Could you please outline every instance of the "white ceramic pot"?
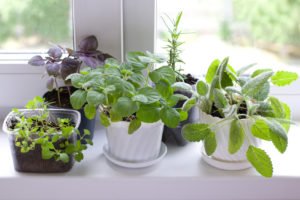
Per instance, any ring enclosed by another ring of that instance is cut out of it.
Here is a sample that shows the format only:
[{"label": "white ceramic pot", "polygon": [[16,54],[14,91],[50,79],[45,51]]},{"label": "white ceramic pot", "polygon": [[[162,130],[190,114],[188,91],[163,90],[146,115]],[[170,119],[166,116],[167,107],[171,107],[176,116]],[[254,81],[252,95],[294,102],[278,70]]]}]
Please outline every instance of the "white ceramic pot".
[{"label": "white ceramic pot", "polygon": [[163,129],[163,123],[160,121],[153,123],[142,123],[141,127],[136,131],[130,135],[128,133],[129,122],[122,122],[112,122],[110,126],[106,128],[106,133],[108,144],[108,150],[111,155],[117,159],[121,161],[130,162],[143,162],[155,159],[159,156],[160,151],[162,143],[161,141],[162,137]]},{"label": "white ceramic pot", "polygon": [[[202,151],[203,155],[203,159],[209,164],[213,166],[221,169],[230,170],[236,170],[245,169],[251,167],[251,165],[248,161],[246,155],[249,145],[250,140],[251,144],[256,146],[260,144],[261,141],[253,136],[251,132],[251,126],[253,123],[253,121],[249,119],[240,120],[244,130],[246,136],[249,140],[245,138],[244,143],[239,150],[235,154],[231,154],[228,152],[228,148],[231,123],[227,123],[223,124],[219,127],[213,130],[215,132],[217,144],[217,147],[215,151],[211,156],[207,156],[203,147]],[[205,113],[200,110],[200,117],[199,122],[202,123],[211,124],[224,120],[223,119],[209,115]]]}]

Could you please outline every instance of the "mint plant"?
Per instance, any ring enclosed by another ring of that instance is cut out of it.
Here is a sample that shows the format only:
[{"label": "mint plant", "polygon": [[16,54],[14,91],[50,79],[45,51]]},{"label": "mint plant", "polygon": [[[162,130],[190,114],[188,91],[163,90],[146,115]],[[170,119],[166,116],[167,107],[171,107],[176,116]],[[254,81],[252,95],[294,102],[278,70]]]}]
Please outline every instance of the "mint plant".
[{"label": "mint plant", "polygon": [[[289,106],[275,97],[269,95],[271,84],[278,86],[285,86],[295,81],[298,77],[297,73],[282,71],[275,72],[271,69],[259,69],[255,71],[249,76],[243,74],[254,65],[247,66],[236,71],[228,64],[228,57],[221,62],[215,59],[210,66],[206,75],[205,80],[199,80],[196,86],[197,90],[194,94],[192,98],[187,101],[183,107],[184,112],[197,105],[203,112],[222,119],[218,123],[210,124],[198,123],[185,125],[183,129],[183,134],[186,140],[193,142],[203,141],[207,155],[212,155],[217,147],[217,144],[214,131],[226,123],[230,123],[230,133],[228,150],[231,155],[239,151],[245,140],[250,141],[245,133],[244,128],[241,123],[241,120],[247,119],[252,121],[251,132],[254,137],[264,140],[272,142],[280,153],[284,153],[287,147],[288,139],[287,134],[291,123],[290,119],[291,115]],[[266,177],[271,177],[273,173],[273,168],[271,160],[265,151],[260,148],[250,144],[246,154],[248,160],[260,174]]]},{"label": "mint plant", "polygon": [[[127,54],[125,63],[120,63],[116,60],[111,58],[106,60],[103,68],[93,69],[89,68],[78,73],[70,75],[67,79],[70,79],[74,87],[79,89],[72,94],[70,101],[74,109],[79,109],[84,107],[84,111],[87,118],[92,119],[95,115],[98,108],[100,112],[100,121],[105,127],[109,126],[111,122],[124,121],[130,122],[128,133],[131,134],[139,128],[142,122],[149,123],[153,123],[160,120],[169,127],[176,127],[180,121],[187,118],[187,113],[180,108],[172,108],[180,100],[188,98],[179,94],[174,94],[174,90],[178,87],[192,87],[184,83],[176,83],[176,76],[173,70],[167,66],[161,67],[153,71],[150,70],[154,64],[159,64],[165,61],[165,59],[149,52],[131,52]],[[147,75],[142,75],[144,71]],[[151,80],[154,84],[150,84]]]},{"label": "mint plant", "polygon": [[[27,103],[26,108],[33,111],[29,114],[25,114],[17,109],[13,109],[14,114],[10,122],[9,130],[14,132],[15,136],[15,146],[19,148],[21,153],[26,153],[35,149],[38,144],[41,148],[42,159],[48,160],[53,158],[57,161],[61,161],[67,164],[70,160],[70,156],[73,155],[76,161],[80,162],[84,158],[82,151],[87,149],[87,145],[81,143],[83,140],[84,136],[89,135],[89,131],[85,131],[84,135],[80,136],[79,131],[75,129],[73,123],[67,118],[56,119],[47,108],[47,105],[41,97],[36,97]],[[92,141],[85,139],[88,144],[92,145]],[[79,135],[79,139],[76,142],[76,135]]]}]

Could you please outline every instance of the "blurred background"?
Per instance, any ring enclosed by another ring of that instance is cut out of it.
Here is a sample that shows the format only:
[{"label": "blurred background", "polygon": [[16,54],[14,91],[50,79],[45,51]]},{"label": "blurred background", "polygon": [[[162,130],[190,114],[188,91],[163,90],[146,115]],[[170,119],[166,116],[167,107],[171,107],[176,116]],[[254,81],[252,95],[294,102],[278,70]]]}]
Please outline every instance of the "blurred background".
[{"label": "blurred background", "polygon": [[[182,10],[183,16],[180,25],[181,30],[185,33],[180,40],[186,42],[182,47],[183,52],[182,57],[186,64],[182,67],[188,72],[197,75],[203,74],[212,60],[216,58],[222,59],[226,56],[230,56],[230,63],[236,68],[253,63],[258,63],[258,66],[282,69],[287,69],[300,72],[300,0],[157,0],[158,11],[157,22],[157,52],[165,53],[164,47],[167,36],[167,31],[160,17],[166,14],[173,18]],[[65,47],[73,47],[71,0],[0,0],[0,53],[31,52],[29,53],[45,52],[52,43],[61,45]]]},{"label": "blurred background", "polygon": [[234,68],[238,68],[253,63],[258,63],[258,67],[262,67],[284,69],[300,72],[300,0],[183,0],[158,0],[158,16],[157,20],[158,24],[158,34],[157,50],[163,53],[167,35],[167,31],[160,17],[166,14],[174,19],[179,11],[183,11],[180,27],[184,34],[180,40],[186,42],[182,47],[183,52],[182,57],[186,64],[183,67],[186,71],[198,75],[205,73],[207,68],[212,60],[216,58],[221,59],[230,55],[230,62]]},{"label": "blurred background", "polygon": [[73,47],[71,1],[69,0],[0,0],[0,53],[15,52],[45,52],[52,43],[61,45],[67,47]]}]

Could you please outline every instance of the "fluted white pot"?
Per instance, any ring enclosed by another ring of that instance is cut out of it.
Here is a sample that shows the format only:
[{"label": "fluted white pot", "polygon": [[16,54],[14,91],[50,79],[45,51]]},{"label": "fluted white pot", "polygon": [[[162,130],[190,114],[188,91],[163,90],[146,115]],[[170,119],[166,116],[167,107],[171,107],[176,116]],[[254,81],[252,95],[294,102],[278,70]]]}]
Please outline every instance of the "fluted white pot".
[{"label": "fluted white pot", "polygon": [[[236,153],[232,154],[229,153],[228,149],[230,130],[231,123],[227,123],[223,124],[215,129],[214,130],[217,143],[217,147],[215,151],[211,156],[207,156],[203,150],[204,160],[209,164],[213,166],[221,169],[230,170],[236,170],[245,169],[251,167],[251,165],[248,161],[246,155],[249,145],[250,140],[251,144],[256,146],[260,144],[261,141],[253,136],[251,132],[251,126],[253,123],[253,121],[249,119],[240,120],[245,133],[245,138],[244,143],[241,147]],[[199,118],[200,123],[213,124],[223,120],[222,118],[214,117],[205,113],[200,110],[200,120]]]},{"label": "fluted white pot", "polygon": [[110,126],[106,128],[106,133],[108,144],[108,150],[110,154],[119,160],[127,162],[143,162],[147,161],[152,160],[158,157],[162,143],[161,141],[162,137],[163,129],[163,123],[160,121],[153,123],[142,123],[141,127],[136,131],[130,135],[128,133],[129,122],[125,122],[121,121],[122,122],[112,122]]}]

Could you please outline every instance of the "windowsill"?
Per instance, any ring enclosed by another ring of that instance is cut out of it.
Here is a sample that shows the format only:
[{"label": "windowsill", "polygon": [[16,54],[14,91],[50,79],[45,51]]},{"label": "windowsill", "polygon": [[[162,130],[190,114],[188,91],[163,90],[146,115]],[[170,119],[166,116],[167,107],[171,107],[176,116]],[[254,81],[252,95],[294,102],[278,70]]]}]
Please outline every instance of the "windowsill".
[{"label": "windowsill", "polygon": [[[300,185],[300,162],[298,162],[298,153],[300,148],[296,141],[300,141],[299,128],[292,126],[289,135],[289,143],[288,148],[285,154],[280,155],[271,144],[263,144],[263,148],[269,153],[273,162],[274,170],[274,177],[271,179],[261,178],[254,169],[250,169],[239,171],[224,171],[215,169],[209,166],[201,160],[200,148],[200,144],[196,143],[189,144],[184,147],[178,147],[174,145],[168,145],[168,152],[165,158],[159,163],[151,167],[140,169],[127,169],[119,167],[110,163],[105,158],[102,152],[102,146],[106,143],[105,132],[103,128],[98,127],[95,134],[94,145],[85,152],[85,160],[80,163],[76,163],[70,172],[61,174],[42,174],[20,173],[14,171],[8,141],[5,134],[1,131],[0,138],[0,179],[1,197],[6,197],[6,199],[35,199],[40,199],[45,197],[55,199],[65,197],[72,199],[91,199],[99,197],[106,199],[140,199],[147,197],[147,199],[198,199],[202,197],[217,199],[241,199],[250,197],[254,199],[296,199],[300,197],[300,190],[295,188]],[[18,193],[18,188],[22,189],[22,193]]]}]

